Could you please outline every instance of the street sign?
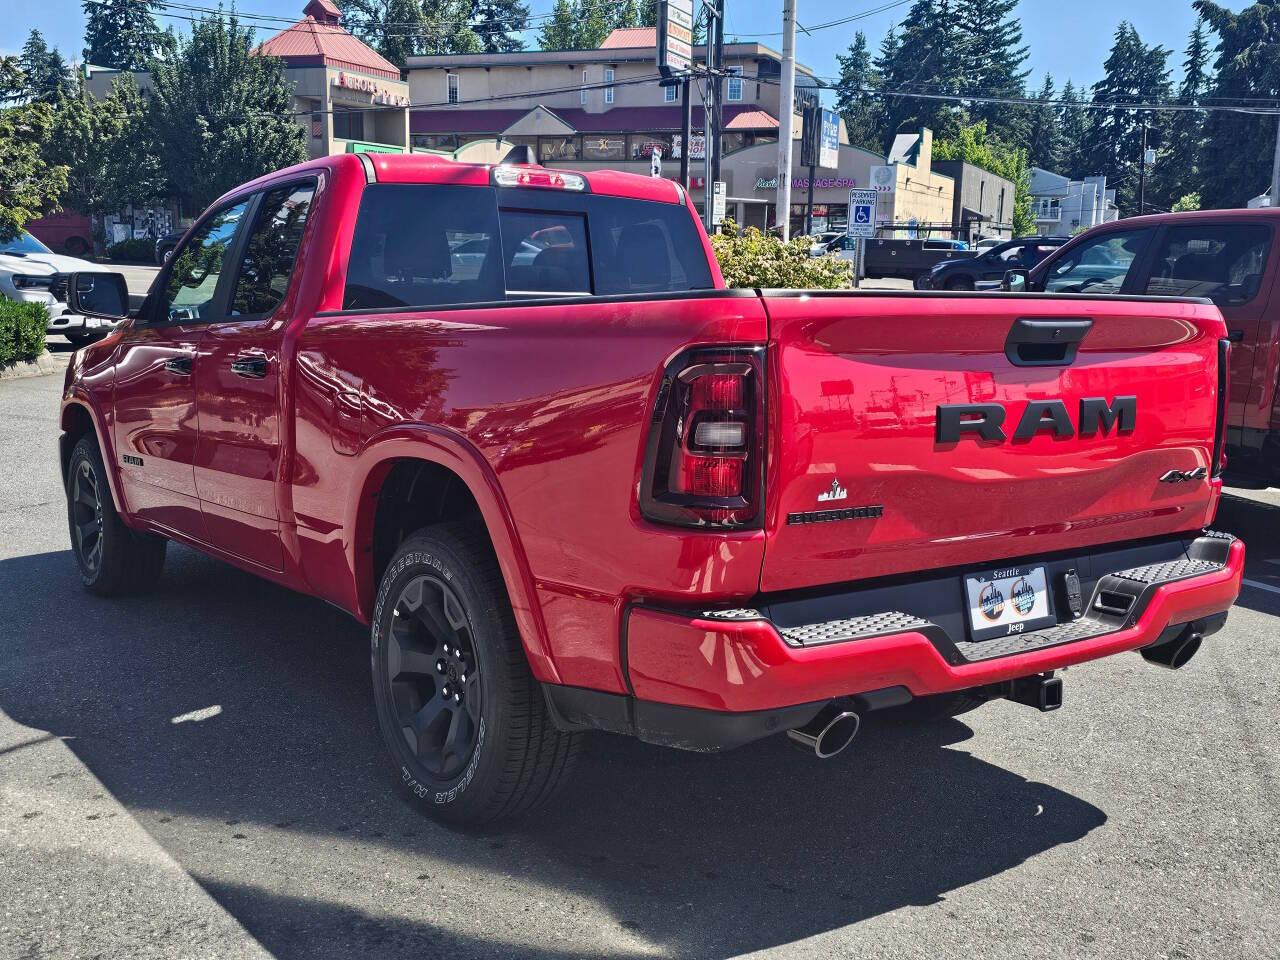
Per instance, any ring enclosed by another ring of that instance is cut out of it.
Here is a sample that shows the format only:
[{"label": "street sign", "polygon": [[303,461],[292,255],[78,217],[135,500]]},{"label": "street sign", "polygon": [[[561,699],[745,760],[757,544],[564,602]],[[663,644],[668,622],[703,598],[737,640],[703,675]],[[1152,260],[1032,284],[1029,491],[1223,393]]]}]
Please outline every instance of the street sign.
[{"label": "street sign", "polygon": [[659,0],[657,12],[657,65],[662,76],[667,78],[688,72],[693,56],[693,0]]},{"label": "street sign", "polygon": [[878,193],[873,189],[851,189],[849,195],[849,212],[846,233],[849,237],[861,239],[873,238],[875,234]]},{"label": "street sign", "polygon": [[712,221],[713,225],[717,225],[725,219],[726,207],[726,183],[723,181],[715,181],[713,184],[713,194]]},{"label": "street sign", "polygon": [[662,177],[662,152],[661,147],[654,147],[651,159],[651,177]]},{"label": "street sign", "polygon": [[839,165],[839,116],[833,111],[823,109],[820,116],[820,133],[818,160],[818,168],[837,169]]}]

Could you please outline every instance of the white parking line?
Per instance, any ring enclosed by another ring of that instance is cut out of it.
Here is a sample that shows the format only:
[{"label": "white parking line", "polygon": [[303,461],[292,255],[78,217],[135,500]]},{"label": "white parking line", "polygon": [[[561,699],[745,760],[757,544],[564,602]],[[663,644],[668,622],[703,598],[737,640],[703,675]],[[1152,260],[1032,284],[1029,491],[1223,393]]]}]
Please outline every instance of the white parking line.
[{"label": "white parking line", "polygon": [[1250,579],[1244,578],[1242,581],[1245,585],[1280,595],[1280,587],[1275,586]]}]

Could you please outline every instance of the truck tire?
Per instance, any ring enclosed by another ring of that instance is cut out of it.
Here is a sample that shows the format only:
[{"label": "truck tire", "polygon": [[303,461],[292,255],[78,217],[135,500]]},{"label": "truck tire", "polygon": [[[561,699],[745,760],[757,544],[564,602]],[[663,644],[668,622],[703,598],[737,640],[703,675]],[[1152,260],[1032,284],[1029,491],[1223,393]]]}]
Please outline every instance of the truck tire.
[{"label": "truck tire", "polygon": [[91,593],[102,596],[141,592],[152,586],[161,575],[168,542],[163,538],[131,530],[124,523],[115,507],[104,464],[95,438],[90,434],[81,438],[75,446],[69,461],[66,487],[69,529],[73,552],[84,588]]},{"label": "truck tire", "polygon": [[421,529],[403,541],[381,579],[371,627],[371,656],[375,704],[381,733],[398,771],[398,780],[416,807],[436,818],[454,823],[475,825],[519,815],[549,801],[565,783],[576,764],[582,737],[557,730],[547,710],[541,690],[530,671],[498,565],[484,529],[472,524],[445,524]]}]

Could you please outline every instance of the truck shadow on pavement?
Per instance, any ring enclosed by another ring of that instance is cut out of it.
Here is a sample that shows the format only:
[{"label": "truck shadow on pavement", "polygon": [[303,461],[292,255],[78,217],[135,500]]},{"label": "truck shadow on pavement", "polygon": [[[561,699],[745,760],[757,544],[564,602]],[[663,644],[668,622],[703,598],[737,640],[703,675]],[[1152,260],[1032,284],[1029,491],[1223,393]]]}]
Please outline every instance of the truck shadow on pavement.
[{"label": "truck shadow on pavement", "polygon": [[991,877],[1101,826],[1107,818],[1096,806],[952,748],[972,735],[960,721],[918,727],[873,717],[847,753],[821,764],[779,737],[718,756],[698,756],[604,735],[592,736],[577,777],[554,808],[487,834],[448,830],[419,815],[398,797],[378,741],[369,699],[366,632],[344,614],[178,547],[155,594],[105,602],[82,593],[67,551],[0,561],[0,601],[7,612],[0,707],[21,724],[59,736],[155,839],[276,957],[566,956],[663,954],[704,959],[786,944],[909,905],[934,904],[955,888]]}]

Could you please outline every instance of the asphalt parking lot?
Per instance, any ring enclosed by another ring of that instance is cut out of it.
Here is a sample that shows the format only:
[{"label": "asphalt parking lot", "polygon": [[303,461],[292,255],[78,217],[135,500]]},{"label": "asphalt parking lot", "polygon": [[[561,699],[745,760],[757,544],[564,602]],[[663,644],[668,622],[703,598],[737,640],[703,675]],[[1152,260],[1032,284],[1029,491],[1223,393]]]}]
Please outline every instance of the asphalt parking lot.
[{"label": "asphalt parking lot", "polygon": [[577,781],[555,808],[493,833],[459,833],[422,818],[399,800],[380,755],[368,687],[365,631],[340,612],[178,547],[154,595],[106,602],[81,592],[69,550],[55,448],[60,376],[0,382],[0,957],[442,957],[724,956],[1260,958],[1280,956],[1280,700],[1275,696],[1280,606],[1280,497],[1266,490],[1226,502],[1220,522],[1249,541],[1248,585],[1227,625],[1182,672],[1160,671],[1130,654],[1067,671],[1065,709],[1046,716],[1003,701],[944,724],[913,726],[872,719],[848,752],[821,764],[776,738],[718,756],[688,755],[601,734],[592,740]]}]

